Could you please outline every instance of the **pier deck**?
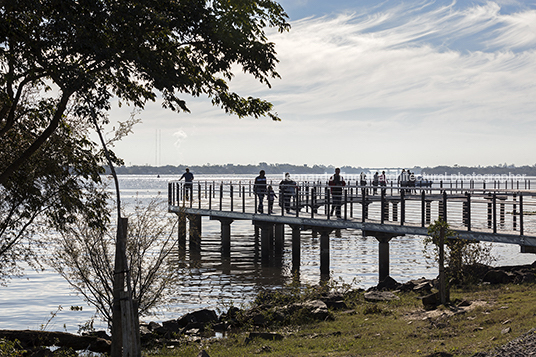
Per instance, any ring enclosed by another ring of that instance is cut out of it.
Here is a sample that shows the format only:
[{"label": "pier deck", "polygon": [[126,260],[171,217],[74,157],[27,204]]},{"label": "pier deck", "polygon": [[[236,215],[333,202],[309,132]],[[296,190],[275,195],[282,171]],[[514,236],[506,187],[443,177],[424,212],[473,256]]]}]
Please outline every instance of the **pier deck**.
[{"label": "pier deck", "polygon": [[[169,211],[175,213],[185,222],[186,218],[190,218],[190,227],[195,226],[197,233],[201,231],[201,217],[208,217],[213,220],[219,220],[222,225],[222,251],[225,255],[230,253],[231,225],[234,220],[247,220],[260,229],[262,261],[269,261],[274,250],[281,249],[285,224],[293,230],[293,265],[299,266],[299,232],[303,230],[313,230],[321,235],[321,273],[329,273],[329,235],[333,230],[351,229],[363,231],[363,235],[376,236],[380,245],[380,280],[388,276],[389,264],[389,241],[394,237],[406,235],[427,235],[428,227],[440,218],[446,221],[461,239],[520,245],[521,252],[534,253],[536,249],[536,192],[532,190],[455,188],[435,187],[418,188],[345,186],[340,197],[333,196],[329,187],[321,183],[300,183],[290,199],[290,210],[282,209],[283,200],[279,191],[271,213],[260,213],[259,197],[253,193],[252,183],[207,181],[194,183],[192,190],[187,190],[183,182],[170,182],[168,189]],[[268,212],[268,202],[265,196],[262,207],[264,212]],[[335,206],[340,206],[340,217],[336,216],[337,210]],[[181,233],[180,241],[185,239],[185,233]]]}]

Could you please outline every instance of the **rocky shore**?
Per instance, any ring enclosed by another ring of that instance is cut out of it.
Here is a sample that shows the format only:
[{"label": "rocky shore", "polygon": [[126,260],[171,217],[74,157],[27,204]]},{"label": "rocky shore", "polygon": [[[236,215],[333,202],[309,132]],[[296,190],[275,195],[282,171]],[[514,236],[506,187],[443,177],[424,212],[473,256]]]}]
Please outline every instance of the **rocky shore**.
[{"label": "rocky shore", "polygon": [[[439,303],[436,280],[421,279],[400,283],[389,277],[378,285],[365,291],[361,289],[347,290],[343,292],[328,291],[316,286],[304,296],[303,292],[261,291],[248,309],[230,308],[219,316],[214,310],[207,309],[191,312],[178,318],[161,322],[140,323],[140,336],[144,348],[177,345],[186,342],[199,342],[217,332],[223,335],[231,331],[246,332],[245,343],[252,339],[281,340],[287,337],[278,333],[265,332],[278,326],[296,325],[334,319],[337,311],[344,311],[349,309],[346,303],[350,297],[360,294],[365,301],[373,302],[398,299],[397,292],[415,292],[420,296],[425,310],[435,310]],[[62,348],[82,349],[95,352],[109,352],[110,337],[101,331],[81,336],[64,333],[37,331],[12,331],[0,330],[0,338],[11,341],[18,340],[21,348],[28,350],[27,356],[38,355],[43,356],[43,347],[53,344]],[[496,268],[484,266],[470,267],[471,273],[481,284],[536,283],[536,263],[531,265],[513,266]],[[478,352],[474,357],[517,356],[536,356],[536,331],[532,330],[524,335],[495,350]],[[463,301],[451,302],[453,309],[462,309],[468,303]]]}]

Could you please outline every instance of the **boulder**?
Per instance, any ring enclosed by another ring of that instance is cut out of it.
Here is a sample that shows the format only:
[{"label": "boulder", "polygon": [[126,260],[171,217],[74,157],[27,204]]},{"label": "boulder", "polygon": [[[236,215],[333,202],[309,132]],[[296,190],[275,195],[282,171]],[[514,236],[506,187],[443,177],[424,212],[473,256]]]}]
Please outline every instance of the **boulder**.
[{"label": "boulder", "polygon": [[376,288],[379,290],[394,290],[398,289],[401,285],[396,280],[389,276],[388,276],[378,284]]},{"label": "boulder", "polygon": [[439,292],[436,292],[422,297],[422,301],[425,309],[427,310],[431,310],[437,308],[440,304],[440,296]]},{"label": "boulder", "polygon": [[432,291],[433,286],[431,282],[429,281],[423,281],[425,282],[420,282],[420,283],[414,286],[413,291],[417,293],[424,294],[430,294]]},{"label": "boulder", "polygon": [[512,273],[507,272],[499,269],[492,269],[487,272],[483,277],[483,281],[492,284],[505,284],[509,283],[513,281],[515,275]]},{"label": "boulder", "polygon": [[[162,322],[162,326],[166,331],[171,332],[178,332],[181,330],[181,326],[179,324],[177,320],[167,320],[169,321],[164,321]],[[158,329],[154,331],[157,332],[158,330]]]},{"label": "boulder", "polygon": [[207,309],[204,309],[196,311],[187,314],[177,320],[178,325],[182,328],[198,328],[203,329],[207,324],[214,323],[218,323],[218,317],[215,311]]},{"label": "boulder", "polygon": [[394,294],[394,293],[387,291],[369,291],[364,294],[364,298],[366,301],[373,302],[386,301],[399,300],[399,297]]}]

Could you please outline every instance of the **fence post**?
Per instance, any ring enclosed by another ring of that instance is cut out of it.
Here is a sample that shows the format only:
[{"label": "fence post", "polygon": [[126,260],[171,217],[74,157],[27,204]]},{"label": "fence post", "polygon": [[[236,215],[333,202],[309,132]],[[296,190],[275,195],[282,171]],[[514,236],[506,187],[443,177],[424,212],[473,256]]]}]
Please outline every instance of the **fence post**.
[{"label": "fence post", "polygon": [[325,190],[326,205],[326,209],[327,219],[330,219],[331,213],[331,207],[330,203],[331,198],[330,196],[330,192],[329,188],[326,187]]},{"label": "fence post", "polygon": [[[524,214],[523,209],[523,194],[521,193],[519,193],[519,198],[520,216],[520,223],[519,221],[520,227],[520,235],[523,235],[524,233],[524,228],[523,224],[524,224],[523,218]],[[529,187],[530,185],[530,180],[529,182]]]},{"label": "fence post", "polygon": [[425,227],[426,221],[426,209],[425,190],[422,190],[421,193],[421,227]]},{"label": "fence post", "polygon": [[443,191],[443,219],[446,223],[447,221],[447,192],[445,191]]},{"label": "fence post", "polygon": [[234,189],[232,183],[230,183],[230,202],[231,204],[230,211],[233,212],[234,200]]},{"label": "fence post", "polygon": [[384,224],[385,218],[385,189],[381,189],[381,224]]},{"label": "fence post", "polygon": [[344,220],[347,220],[347,208],[348,192],[346,188],[344,191]]},{"label": "fence post", "polygon": [[219,210],[222,211],[223,195],[223,183],[220,183],[220,187],[219,204]]},{"label": "fence post", "polygon": [[515,192],[513,195],[513,229],[514,231],[517,230],[517,203],[516,205],[517,198]]},{"label": "fence post", "polygon": [[493,193],[492,200],[492,206],[493,224],[493,233],[496,233],[497,231],[497,222],[496,197],[496,193]]}]

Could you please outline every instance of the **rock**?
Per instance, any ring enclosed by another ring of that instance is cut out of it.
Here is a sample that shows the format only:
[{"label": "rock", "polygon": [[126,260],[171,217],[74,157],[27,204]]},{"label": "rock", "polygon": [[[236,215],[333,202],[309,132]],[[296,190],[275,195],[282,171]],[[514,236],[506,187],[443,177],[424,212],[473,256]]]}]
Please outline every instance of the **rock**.
[{"label": "rock", "polygon": [[532,283],[536,282],[536,276],[534,273],[530,272],[525,272],[521,274],[521,283]]},{"label": "rock", "polygon": [[152,335],[152,331],[145,325],[141,325],[140,323],[140,335],[143,336],[148,335]]},{"label": "rock", "polygon": [[210,357],[208,353],[204,350],[201,350],[197,356],[198,357]]},{"label": "rock", "polygon": [[329,309],[338,310],[347,309],[348,307],[345,301],[343,300],[338,300],[336,301],[327,301],[325,302]]},{"label": "rock", "polygon": [[305,307],[311,310],[320,309],[326,309],[327,311],[327,307],[326,303],[321,300],[311,300],[306,302],[300,305],[303,307]]},{"label": "rock", "polygon": [[228,326],[227,323],[223,322],[219,322],[221,323],[214,324],[212,327],[214,331],[226,331]]},{"label": "rock", "polygon": [[396,282],[396,280],[389,276],[388,276],[378,284],[376,288],[379,290],[393,290],[397,289],[402,285]]},{"label": "rock", "polygon": [[[171,332],[178,332],[181,330],[181,326],[179,324],[177,320],[167,320],[169,321],[164,321],[162,322],[162,326],[166,331]],[[158,329],[154,331],[158,331]]]},{"label": "rock", "polygon": [[157,329],[162,327],[162,325],[153,321],[148,324],[148,328],[152,331],[158,330]]},{"label": "rock", "polygon": [[283,339],[283,336],[279,334],[275,333],[270,333],[254,332],[250,332],[246,338],[245,340],[245,344],[247,344],[253,340],[256,339],[260,339],[272,341],[278,341]]},{"label": "rock", "polygon": [[465,300],[463,300],[456,305],[459,307],[467,307],[471,305],[471,302],[468,301],[464,299]]},{"label": "rock", "polygon": [[344,296],[342,294],[338,293],[330,293],[325,296],[321,297],[320,300],[324,302],[327,306],[328,308],[336,310],[344,309],[348,308],[344,300]]},{"label": "rock", "polygon": [[430,294],[433,287],[432,283],[429,281],[424,281],[426,282],[422,282],[414,286],[413,291],[418,293],[425,294]]},{"label": "rock", "polygon": [[45,346],[55,346],[69,348],[76,350],[85,350],[102,353],[110,353],[111,341],[93,336],[81,336],[63,332],[42,331],[22,330],[24,331],[8,330],[0,330],[0,339],[2,338],[12,341],[18,340],[24,348],[31,348]]},{"label": "rock", "polygon": [[364,299],[367,301],[371,302],[386,301],[399,300],[399,297],[394,294],[394,293],[387,291],[369,291],[364,294]]},{"label": "rock", "polygon": [[512,330],[511,327],[508,327],[506,328],[501,331],[501,334],[505,335],[506,334],[511,333]]},{"label": "rock", "polygon": [[205,309],[200,310],[192,312],[185,315],[177,320],[178,326],[189,329],[193,328],[197,328],[204,329],[207,324],[214,323],[218,323],[218,318],[216,312],[213,310]]},{"label": "rock", "polygon": [[514,278],[514,274],[501,270],[497,269],[494,269],[490,270],[484,275],[483,280],[484,282],[488,282],[491,284],[504,284],[512,282],[513,278]]},{"label": "rock", "polygon": [[439,292],[437,292],[422,297],[422,301],[425,309],[427,310],[431,310],[436,308],[440,303],[440,299]]}]

